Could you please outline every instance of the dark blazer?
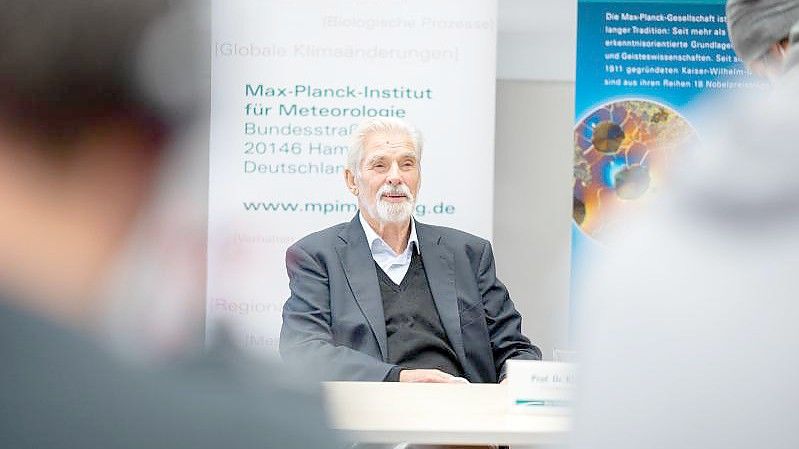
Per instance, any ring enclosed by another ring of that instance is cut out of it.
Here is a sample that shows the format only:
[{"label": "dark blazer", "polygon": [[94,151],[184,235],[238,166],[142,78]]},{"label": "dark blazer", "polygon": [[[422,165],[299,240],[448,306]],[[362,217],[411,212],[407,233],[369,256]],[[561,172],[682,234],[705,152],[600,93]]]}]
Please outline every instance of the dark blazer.
[{"label": "dark blazer", "polygon": [[[387,340],[384,313],[375,264],[363,229],[357,216],[352,220],[306,236],[288,249],[286,259],[291,295],[283,307],[283,324],[280,337],[280,351],[285,361],[313,366],[328,378],[338,380],[382,381],[394,365],[387,363]],[[420,251],[431,291],[443,326],[462,366],[465,377],[472,382],[497,382],[504,374],[505,361],[512,358],[541,360],[541,352],[521,332],[521,318],[513,304],[504,285],[496,278],[493,254],[488,241],[462,231],[415,222]]]}]

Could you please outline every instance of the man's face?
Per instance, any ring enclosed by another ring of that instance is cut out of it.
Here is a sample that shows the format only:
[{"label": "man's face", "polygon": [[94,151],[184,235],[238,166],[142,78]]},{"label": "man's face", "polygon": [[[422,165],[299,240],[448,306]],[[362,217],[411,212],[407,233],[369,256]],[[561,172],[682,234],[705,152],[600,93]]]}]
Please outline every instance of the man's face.
[{"label": "man's face", "polygon": [[358,175],[348,174],[348,184],[356,189],[360,210],[367,218],[386,223],[398,223],[408,220],[412,214],[420,183],[419,161],[411,138],[403,132],[378,132],[367,136]]}]

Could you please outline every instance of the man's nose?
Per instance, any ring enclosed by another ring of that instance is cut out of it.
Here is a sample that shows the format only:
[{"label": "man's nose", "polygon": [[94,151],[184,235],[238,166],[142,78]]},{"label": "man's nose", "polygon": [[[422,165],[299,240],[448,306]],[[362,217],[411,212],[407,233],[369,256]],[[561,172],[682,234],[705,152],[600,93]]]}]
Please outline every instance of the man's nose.
[{"label": "man's nose", "polygon": [[386,182],[392,185],[397,185],[402,183],[402,179],[400,173],[399,166],[397,162],[393,162],[390,167],[386,178]]}]

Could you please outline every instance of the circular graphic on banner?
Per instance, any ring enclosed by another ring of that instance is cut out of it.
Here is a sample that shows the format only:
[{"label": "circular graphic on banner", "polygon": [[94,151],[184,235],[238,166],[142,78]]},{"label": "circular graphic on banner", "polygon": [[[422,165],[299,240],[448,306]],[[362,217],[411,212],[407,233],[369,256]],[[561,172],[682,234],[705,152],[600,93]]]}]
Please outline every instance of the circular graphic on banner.
[{"label": "circular graphic on banner", "polygon": [[573,218],[575,222],[585,234],[600,241],[645,204],[662,186],[672,161],[696,141],[696,133],[689,123],[673,109],[655,102],[644,100],[624,100],[607,104],[593,111],[583,120],[576,125],[574,136],[574,163]]}]

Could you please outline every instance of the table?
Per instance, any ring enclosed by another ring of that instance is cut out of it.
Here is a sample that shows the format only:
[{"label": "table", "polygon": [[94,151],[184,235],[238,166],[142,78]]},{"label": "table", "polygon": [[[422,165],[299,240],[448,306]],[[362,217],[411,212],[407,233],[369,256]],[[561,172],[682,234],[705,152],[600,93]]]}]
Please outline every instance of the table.
[{"label": "table", "polygon": [[568,416],[550,415],[510,414],[506,385],[486,384],[438,384],[371,382],[329,382],[324,384],[324,391],[330,407],[332,426],[347,433],[352,440],[367,443],[389,443],[406,442],[424,444],[457,444],[466,445],[491,444],[536,446],[566,443],[570,420]]}]

